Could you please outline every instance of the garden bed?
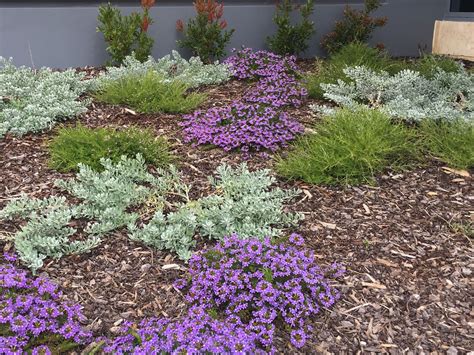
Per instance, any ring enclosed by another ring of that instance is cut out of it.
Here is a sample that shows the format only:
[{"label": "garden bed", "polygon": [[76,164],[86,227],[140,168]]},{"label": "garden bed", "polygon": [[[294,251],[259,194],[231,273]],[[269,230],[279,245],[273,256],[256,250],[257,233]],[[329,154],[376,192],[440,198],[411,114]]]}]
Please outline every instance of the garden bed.
[{"label": "garden bed", "polygon": [[[393,352],[429,350],[468,352],[473,344],[470,299],[472,295],[472,243],[463,228],[468,228],[474,218],[472,207],[474,192],[471,175],[460,175],[437,160],[431,159],[427,162],[402,173],[386,172],[377,178],[377,184],[354,187],[324,187],[288,181],[278,176],[278,185],[286,188],[297,187],[304,192],[286,208],[290,211],[303,213],[305,217],[296,230],[304,237],[306,245],[313,249],[322,266],[335,261],[344,265],[348,272],[335,284],[342,292],[341,301],[314,320],[314,330],[302,352],[325,352],[358,351]],[[188,265],[177,259],[176,254],[157,250],[129,240],[124,230],[119,229],[109,234],[95,250],[78,256],[66,256],[57,261],[48,260],[38,272],[61,285],[66,298],[82,304],[86,325],[97,334],[109,335],[115,333],[124,320],[138,321],[145,316],[179,317],[187,310],[184,296],[172,284],[184,274]],[[93,101],[77,121],[88,127],[123,127],[136,126],[150,128],[158,135],[168,137],[184,181],[193,185],[193,197],[205,196],[211,190],[207,178],[223,162],[234,166],[245,160],[251,170],[274,167],[267,153],[246,155],[203,146],[197,147],[183,143],[180,114],[140,114],[121,106],[113,106]],[[53,183],[54,179],[74,176],[69,173],[58,173],[48,167],[48,154],[44,144],[56,134],[52,132],[18,137],[8,136],[0,141],[0,209],[23,192],[32,197],[45,197],[57,190]],[[224,84],[198,89],[210,95],[201,108],[220,106],[240,97],[251,83],[233,80]],[[290,109],[291,116],[307,127],[318,120],[306,103],[302,107]],[[278,334],[276,343],[279,351],[294,352],[282,334]],[[1,221],[0,234],[6,236],[16,231],[15,223]],[[198,240],[198,250],[210,241]],[[4,242],[4,250],[11,247],[10,242]]]}]

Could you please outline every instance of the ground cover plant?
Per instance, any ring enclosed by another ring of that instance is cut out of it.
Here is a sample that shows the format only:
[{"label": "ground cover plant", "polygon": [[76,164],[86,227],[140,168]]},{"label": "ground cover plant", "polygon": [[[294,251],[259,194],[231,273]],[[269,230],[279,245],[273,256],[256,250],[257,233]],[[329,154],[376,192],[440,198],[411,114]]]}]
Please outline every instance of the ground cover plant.
[{"label": "ground cover plant", "polygon": [[423,76],[429,79],[434,78],[439,70],[449,73],[460,73],[464,72],[464,68],[462,63],[457,61],[452,58],[445,56],[430,54],[424,54],[416,60],[414,65],[413,65],[412,69],[419,72]]},{"label": "ground cover plant", "polygon": [[100,128],[89,128],[79,124],[73,127],[65,127],[61,128],[48,144],[48,149],[50,156],[50,167],[62,172],[77,171],[79,163],[86,165],[97,171],[101,171],[104,167],[101,163],[101,158],[106,158],[115,163],[119,162],[122,156],[132,158],[139,154],[143,157],[145,163],[160,167],[167,167],[171,162],[172,158],[169,149],[169,145],[165,139],[161,137],[155,137],[154,133],[149,129],[127,128],[120,130],[112,127]]},{"label": "ground cover plant", "polygon": [[192,142],[199,145],[206,144],[211,144],[227,150],[239,149],[244,152],[266,149],[274,151],[285,145],[303,131],[302,125],[297,121],[291,118],[283,109],[288,106],[299,106],[306,95],[306,90],[302,88],[296,79],[297,69],[294,57],[285,57],[262,51],[253,53],[251,49],[244,49],[226,61],[235,77],[239,79],[258,79],[257,84],[249,89],[243,96],[241,100],[236,100],[227,106],[212,108],[206,111],[199,110],[190,115],[184,116],[182,124],[185,142]]},{"label": "ground cover plant", "polygon": [[149,14],[149,10],[154,4],[156,0],[142,0],[141,4],[144,14],[133,12],[129,15],[122,15],[120,10],[110,4],[100,6],[98,19],[99,23],[97,31],[102,33],[108,45],[107,50],[111,57],[111,64],[119,65],[123,62],[125,58],[133,53],[139,61],[145,61],[151,53],[154,42],[153,38],[148,35],[148,28],[153,22]]},{"label": "ground cover plant", "polygon": [[[314,22],[310,20],[310,18],[314,11],[314,0],[307,0],[305,4],[292,6],[292,0],[284,0],[276,3],[276,12],[273,19],[274,22],[277,27],[277,32],[272,36],[267,38],[267,45],[272,52],[282,55],[297,55],[305,51],[309,47],[308,42],[315,33]],[[301,17],[301,22],[292,25],[291,18],[293,11],[298,9]]]},{"label": "ground cover plant", "polygon": [[[64,196],[53,196],[41,199],[30,198],[26,194],[8,203],[4,209],[0,211],[0,219],[23,221],[23,224],[13,238],[15,249],[23,263],[34,271],[41,267],[46,257],[59,258],[65,255],[88,252],[99,245],[103,236],[112,231],[135,221],[138,217],[137,213],[130,213],[129,208],[139,205],[153,197],[158,203],[172,188],[173,182],[177,179],[175,170],[159,170],[160,176],[156,177],[147,172],[143,158],[139,155],[132,160],[123,156],[116,165],[109,159],[100,159],[104,171],[98,172],[87,166],[80,164],[79,171],[74,179],[55,181],[56,186],[66,191],[80,202],[69,204]],[[75,238],[79,228],[71,227],[71,221],[85,219],[88,223],[80,229],[87,237],[80,239]]]},{"label": "ground cover plant", "polygon": [[404,70],[393,75],[384,71],[376,72],[363,66],[344,68],[345,75],[352,81],[347,83],[340,80],[337,84],[321,84],[325,98],[343,107],[356,107],[361,104],[381,110],[396,118],[413,122],[425,119],[444,120],[453,120],[461,118],[468,120],[474,119],[474,75],[467,73],[464,69],[460,72],[446,72],[441,70],[437,71],[431,79],[426,78],[416,71],[410,70]]},{"label": "ground cover plant", "polygon": [[193,54],[201,58],[204,63],[212,63],[212,61],[221,59],[225,54],[225,49],[231,38],[235,30],[226,30],[227,22],[222,18],[224,11],[224,4],[213,0],[195,0],[194,5],[196,12],[196,17],[189,20],[185,25],[182,20],[178,20],[176,26],[177,30],[183,34],[183,39],[177,40],[178,46],[190,49]]},{"label": "ground cover plant", "polygon": [[37,71],[26,67],[17,67],[9,60],[0,57],[0,138],[8,133],[19,136],[32,132],[39,132],[53,127],[57,122],[74,116],[87,110],[88,101],[78,99],[89,87],[88,82],[82,80],[85,75],[76,73],[73,69],[59,72],[44,68]]},{"label": "ground cover plant", "polygon": [[42,277],[32,277],[12,263],[16,257],[8,254],[0,266],[0,352],[7,354],[18,353],[46,354],[70,352],[79,347],[83,347],[91,341],[92,337],[91,333],[82,328],[80,321],[84,319],[79,306],[61,300],[62,293],[55,284]]},{"label": "ground cover plant", "polygon": [[186,300],[192,304],[203,308],[217,317],[228,317],[241,321],[249,332],[256,334],[256,342],[265,349],[271,350],[275,333],[279,329],[288,329],[291,334],[291,343],[298,349],[305,344],[308,332],[313,331],[306,319],[317,314],[323,309],[331,307],[339,297],[339,292],[329,285],[329,280],[333,277],[340,276],[344,271],[336,264],[325,270],[318,265],[313,252],[302,248],[303,242],[301,236],[294,234],[290,235],[286,242],[272,242],[269,237],[260,241],[256,239],[243,239],[234,234],[215,247],[199,255],[194,255],[189,264],[189,278],[179,282],[178,287],[186,289]]},{"label": "ground cover plant", "polygon": [[178,81],[192,88],[198,87],[202,85],[213,85],[222,83],[230,79],[230,72],[227,65],[215,63],[213,64],[204,64],[199,57],[191,57],[189,61],[181,57],[177,51],[172,51],[172,53],[156,60],[150,56],[146,61],[141,62],[132,55],[125,58],[121,66],[117,67],[108,67],[107,70],[92,81],[91,85],[94,90],[98,90],[105,85],[119,80],[125,77],[134,76],[142,76],[151,71],[155,72],[162,77],[164,82],[169,82]]},{"label": "ground cover plant", "polygon": [[315,133],[301,138],[296,142],[292,151],[284,158],[280,156],[277,160],[277,169],[282,175],[292,179],[300,179],[310,183],[330,185],[372,183],[376,174],[388,168],[397,169],[404,167],[417,156],[416,137],[414,132],[400,124],[392,123],[389,115],[376,110],[360,107],[353,110],[341,109],[324,118],[322,123],[314,127]]},{"label": "ground cover plant", "polygon": [[385,71],[391,74],[394,74],[404,69],[408,69],[408,64],[398,60],[391,59],[387,52],[377,48],[373,48],[364,43],[354,42],[343,47],[324,61],[317,61],[313,72],[308,74],[304,77],[305,85],[308,91],[308,97],[319,99],[324,99],[324,91],[320,84],[336,84],[340,80],[347,82],[352,80],[343,72],[347,67],[364,66],[376,72]]},{"label": "ground cover plant", "polygon": [[455,168],[462,169],[467,169],[474,168],[474,125],[473,121],[456,120],[451,122],[442,121],[438,122],[430,120],[424,120],[421,124],[421,129],[427,149],[435,156],[439,158],[446,163]]},{"label": "ground cover plant", "polygon": [[132,109],[142,113],[184,113],[194,109],[205,101],[207,95],[194,92],[188,92],[189,86],[178,81],[165,82],[163,77],[154,71],[150,71],[143,75],[135,75],[125,76],[115,81],[109,82],[101,86],[99,90],[94,93],[94,97],[99,100],[111,104],[121,104],[129,106]]},{"label": "ground cover plant", "polygon": [[344,46],[354,42],[359,42],[366,43],[372,36],[374,31],[377,27],[381,27],[385,25],[387,21],[387,17],[374,18],[370,15],[381,6],[381,0],[364,0],[364,10],[357,10],[347,5],[346,6],[344,12],[344,18],[340,21],[336,22],[334,30],[325,36],[321,44],[330,54],[335,53],[340,50]]}]

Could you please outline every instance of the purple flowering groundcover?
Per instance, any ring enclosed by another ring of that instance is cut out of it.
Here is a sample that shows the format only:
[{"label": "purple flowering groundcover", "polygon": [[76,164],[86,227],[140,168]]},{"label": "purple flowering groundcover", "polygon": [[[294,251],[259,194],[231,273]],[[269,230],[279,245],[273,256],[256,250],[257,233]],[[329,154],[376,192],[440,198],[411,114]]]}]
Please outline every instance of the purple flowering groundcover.
[{"label": "purple flowering groundcover", "polygon": [[296,76],[298,70],[295,57],[284,57],[265,51],[254,52],[248,48],[238,52],[226,61],[234,77],[241,80],[254,79],[258,82],[245,93],[241,100],[235,100],[228,106],[213,108],[206,111],[199,110],[189,115],[185,115],[180,125],[184,127],[183,131],[185,143],[191,142],[198,145],[209,144],[220,147],[227,151],[240,148],[243,152],[258,151],[265,149],[273,151],[285,146],[299,134],[303,133],[304,127],[285,111],[285,107],[299,107],[307,94],[306,90],[298,83]]}]

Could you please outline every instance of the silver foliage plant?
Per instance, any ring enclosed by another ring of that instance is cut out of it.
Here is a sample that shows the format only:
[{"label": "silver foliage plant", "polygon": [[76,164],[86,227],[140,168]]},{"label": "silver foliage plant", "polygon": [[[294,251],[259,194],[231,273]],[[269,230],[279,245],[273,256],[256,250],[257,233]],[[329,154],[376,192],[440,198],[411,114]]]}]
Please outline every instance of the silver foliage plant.
[{"label": "silver foliage plant", "polygon": [[[43,199],[34,199],[24,195],[18,199],[10,202],[0,213],[0,219],[21,220],[25,222],[14,237],[15,248],[22,262],[35,271],[43,265],[43,260],[48,257],[57,258],[70,254],[86,252],[99,245],[103,236],[113,230],[132,223],[138,218],[138,214],[126,212],[128,208],[143,203],[153,196],[161,196],[173,186],[173,181],[176,180],[175,171],[165,172],[158,177],[148,173],[143,158],[138,155],[135,160],[124,157],[115,165],[109,160],[105,159],[101,161],[105,171],[99,173],[86,166],[80,165],[80,171],[75,179],[67,180],[56,180],[55,185],[65,190],[81,201],[77,204],[69,204],[63,196],[59,197],[55,196]],[[81,218],[85,218],[90,221],[85,228],[86,239],[72,241],[71,237],[78,231],[70,226],[72,222]]]},{"label": "silver foliage plant", "polygon": [[88,100],[79,100],[80,95],[88,90],[89,83],[82,80],[83,74],[77,73],[71,69],[60,72],[55,72],[48,68],[43,68],[37,71],[26,67],[16,67],[11,60],[0,57],[0,138],[9,132],[12,134],[20,136],[30,132],[36,132],[51,128],[57,121],[67,119],[85,111],[88,104]]},{"label": "silver foliage plant", "polygon": [[[22,262],[35,271],[43,265],[43,260],[48,257],[57,258],[70,254],[86,252],[99,245],[104,236],[115,229],[127,226],[130,238],[160,249],[165,249],[175,252],[183,260],[189,259],[195,244],[195,235],[219,239],[236,231],[243,238],[251,236],[261,237],[281,235],[282,228],[295,224],[303,216],[284,212],[284,203],[300,193],[296,190],[284,190],[271,186],[276,180],[269,175],[269,169],[250,172],[244,163],[235,169],[225,165],[218,166],[215,178],[210,178],[213,194],[192,201],[190,197],[191,186],[184,183],[176,169],[172,166],[168,169],[157,169],[155,174],[148,173],[144,158],[139,155],[133,159],[123,156],[117,165],[106,159],[101,160],[104,170],[98,173],[87,166],[79,165],[79,172],[75,178],[67,180],[56,180],[55,185],[64,190],[80,202],[73,204],[67,202],[65,196],[34,199],[25,195],[9,203],[0,213],[0,218],[25,222],[13,238],[16,249]],[[72,227],[74,220],[85,219],[89,222],[83,229],[86,239],[70,238],[76,235],[77,229]],[[138,219],[151,213],[153,218],[145,225],[139,226]],[[128,212],[132,206],[137,212]]]},{"label": "silver foliage plant", "polygon": [[234,169],[224,164],[217,168],[216,173],[217,178],[209,177],[210,183],[213,188],[213,194],[194,200],[182,194],[183,201],[174,205],[174,212],[164,215],[163,211],[157,211],[149,223],[140,228],[133,224],[129,226],[130,237],[160,249],[167,249],[175,251],[182,260],[190,259],[192,246],[196,245],[193,236],[197,234],[214,239],[220,239],[235,232],[242,238],[253,237],[271,237],[280,235],[283,227],[287,227],[295,224],[303,217],[299,214],[288,213],[284,212],[284,203],[300,194],[298,190],[285,190],[271,186],[275,181],[268,170],[249,171],[245,163]]},{"label": "silver foliage plant", "polygon": [[[345,82],[340,80],[337,84],[321,84],[326,98],[343,107],[355,107],[361,104],[382,110],[392,116],[409,121],[419,121],[423,119],[450,120],[462,118],[469,120],[474,119],[474,76],[463,70],[458,73],[448,73],[439,69],[431,79],[426,78],[416,71],[404,70],[394,75],[384,72],[375,72],[363,66],[345,68],[344,72],[351,81]],[[327,113],[327,107],[313,106],[314,111]]]},{"label": "silver foliage plant", "polygon": [[93,90],[99,90],[105,84],[129,76],[141,76],[150,71],[154,71],[162,77],[164,82],[179,81],[192,88],[203,85],[218,84],[228,81],[231,75],[228,66],[217,62],[213,64],[204,64],[199,57],[192,57],[188,61],[180,56],[177,51],[172,51],[172,55],[167,55],[157,60],[150,56],[147,61],[143,62],[138,61],[134,56],[127,56],[120,67],[109,67],[106,72],[102,74],[97,78],[93,80],[92,86]]}]

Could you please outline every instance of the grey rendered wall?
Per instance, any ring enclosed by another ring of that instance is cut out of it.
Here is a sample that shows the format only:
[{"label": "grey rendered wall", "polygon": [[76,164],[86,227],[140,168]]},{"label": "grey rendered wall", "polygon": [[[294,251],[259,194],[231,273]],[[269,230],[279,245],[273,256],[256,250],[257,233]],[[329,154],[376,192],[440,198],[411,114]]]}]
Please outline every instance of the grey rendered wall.
[{"label": "grey rendered wall", "polygon": [[[64,6],[59,2],[47,5],[42,1],[26,2],[20,1],[0,1],[0,56],[13,57],[16,64],[39,67],[46,66],[63,68],[71,66],[102,65],[107,58],[104,41],[101,34],[95,31],[97,23],[97,4],[77,1]],[[422,47],[430,50],[431,46],[434,21],[443,18],[447,11],[447,0],[385,0],[383,7],[378,11],[377,15],[389,17],[388,25],[377,31],[373,39],[374,43],[382,42],[393,56],[414,56],[418,54],[418,48]],[[248,1],[226,0],[225,17],[230,27],[237,29],[228,48],[244,46],[255,48],[265,48],[265,38],[275,30],[272,20],[274,9],[274,2],[268,0]],[[155,23],[148,29],[155,40],[153,53],[155,57],[163,56],[176,47],[175,42],[179,35],[174,28],[177,19],[191,17],[194,13],[190,0],[164,3],[158,0],[158,4],[150,11]],[[324,55],[319,45],[322,36],[332,30],[335,20],[340,19],[346,2],[360,9],[362,0],[343,1],[339,0],[316,0],[317,4],[313,18],[316,24],[317,34],[305,56]],[[125,13],[140,8],[120,5]]]}]

